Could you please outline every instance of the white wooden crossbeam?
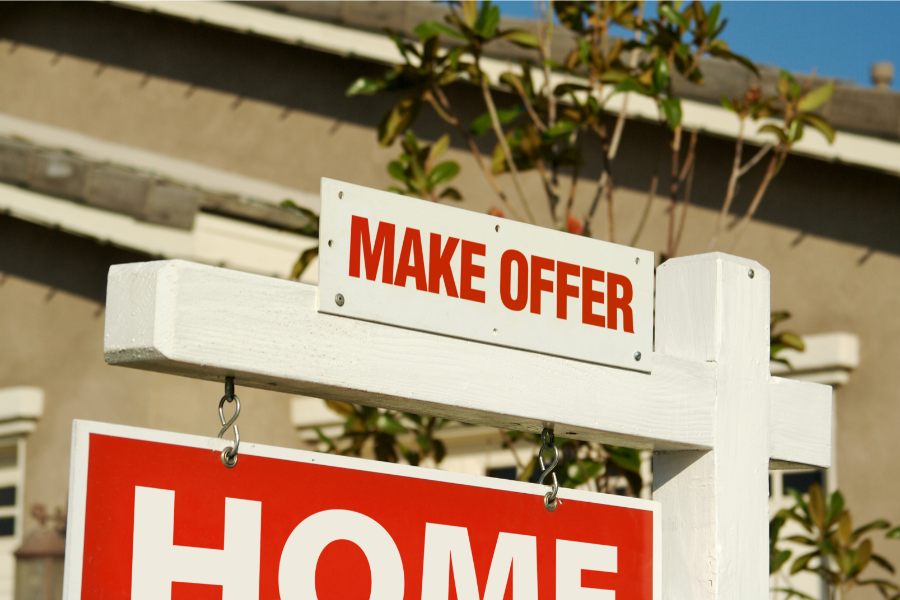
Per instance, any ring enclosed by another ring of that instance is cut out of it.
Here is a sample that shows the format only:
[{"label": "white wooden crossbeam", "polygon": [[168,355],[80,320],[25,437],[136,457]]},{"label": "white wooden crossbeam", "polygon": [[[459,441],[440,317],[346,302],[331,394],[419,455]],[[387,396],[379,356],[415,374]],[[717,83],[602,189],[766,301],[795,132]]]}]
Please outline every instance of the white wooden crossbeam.
[{"label": "white wooden crossbeam", "polygon": [[[716,362],[656,353],[650,375],[317,313],[316,287],[176,260],[113,266],[107,296],[105,355],[108,363],[216,381],[235,374],[238,385],[406,410],[498,427],[537,432],[550,423],[561,434],[637,448],[661,450],[710,449],[716,444]],[[803,405],[795,411],[771,410],[772,454],[782,466],[799,464],[825,466],[831,463],[830,436],[822,437],[821,427],[831,416],[829,387],[802,388],[796,382],[771,378],[772,400],[785,408]],[[816,442],[791,444],[793,438]],[[793,398],[794,389],[804,397]]]}]

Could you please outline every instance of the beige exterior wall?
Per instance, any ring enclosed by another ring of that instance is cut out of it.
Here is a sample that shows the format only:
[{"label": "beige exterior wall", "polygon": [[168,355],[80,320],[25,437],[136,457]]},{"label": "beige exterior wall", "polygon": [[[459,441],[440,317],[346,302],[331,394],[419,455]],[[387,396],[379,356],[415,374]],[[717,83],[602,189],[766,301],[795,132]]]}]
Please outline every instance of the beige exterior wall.
[{"label": "beige exterior wall", "polygon": [[[900,237],[895,226],[900,209],[900,182],[895,178],[843,166],[840,186],[827,176],[840,168],[793,157],[760,212],[769,222],[754,222],[735,253],[758,260],[772,271],[773,309],[788,309],[795,315],[787,326],[803,334],[847,330],[861,339],[861,366],[842,390],[837,405],[839,482],[857,523],[880,516],[900,524],[900,480],[896,457],[900,454]],[[328,92],[336,108],[326,111],[298,108],[320,106],[330,98],[302,99],[290,107],[101,63],[4,39],[0,43],[0,112],[314,192],[322,175],[382,189],[390,183],[384,167],[396,152],[376,145],[374,127],[386,107],[385,101],[364,99],[345,105],[340,93],[355,74],[333,69],[357,66],[361,63],[328,56],[319,81],[309,83],[316,92]],[[102,358],[103,308],[100,301],[62,291],[53,294],[53,285],[10,274],[0,289],[0,387],[35,384],[46,391],[45,415],[29,440],[26,506],[38,501],[53,506],[65,504],[71,419],[84,418],[206,435],[217,434],[216,403],[223,392],[219,385],[105,366]],[[709,149],[699,157],[710,176],[698,171],[696,196],[701,207],[691,209],[680,254],[704,253],[715,220],[714,201],[724,193],[729,143],[703,138]],[[300,446],[288,418],[288,397],[274,393],[239,388],[244,406],[240,421],[243,438],[273,445]],[[457,184],[467,199],[463,207],[482,212],[500,205],[466,153],[455,147],[449,154],[464,166]],[[622,181],[638,190],[647,185],[654,161],[639,138],[623,149]],[[619,188],[616,196],[618,241],[629,241],[638,221],[647,192]],[[639,246],[659,252],[664,244],[668,202],[658,197]],[[535,178],[526,178],[541,224],[550,224]],[[900,564],[900,544],[878,541],[875,546],[896,564]],[[585,180],[578,191],[578,213],[584,213],[594,186]],[[649,126],[629,124],[625,136],[641,137]],[[424,120],[424,135],[438,131],[433,120]],[[607,228],[602,217],[593,226],[599,237]],[[851,217],[859,222],[840,228]]]}]

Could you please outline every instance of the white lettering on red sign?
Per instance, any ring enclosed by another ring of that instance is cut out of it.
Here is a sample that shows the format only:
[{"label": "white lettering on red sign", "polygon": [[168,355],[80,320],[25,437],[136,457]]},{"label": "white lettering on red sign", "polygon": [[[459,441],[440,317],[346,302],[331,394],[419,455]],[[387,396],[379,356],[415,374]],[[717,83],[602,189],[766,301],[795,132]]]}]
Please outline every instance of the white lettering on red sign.
[{"label": "white lettering on red sign", "polygon": [[67,599],[128,598],[135,600],[420,600],[611,600],[615,597],[639,600],[659,600],[659,504],[651,501],[564,489],[559,491],[562,504],[551,514],[544,507],[545,486],[246,443],[242,443],[238,465],[226,470],[221,463],[222,440],[76,421],[65,585]]},{"label": "white lettering on red sign", "polygon": [[[175,491],[135,486],[135,499],[132,572],[132,600],[169,600],[173,581],[222,586],[222,600],[254,600],[259,598],[259,581],[261,534],[261,502],[225,498],[224,550],[173,545]],[[375,520],[358,512],[343,510],[326,510],[314,514],[299,523],[289,537],[281,553],[278,576],[279,592],[283,600],[316,600],[316,568],[322,551],[333,542],[344,539],[358,545],[368,561],[371,578],[370,600],[403,600],[405,574],[401,555],[391,535]],[[536,537],[502,532],[498,534],[483,597],[479,593],[474,560],[467,528],[426,522],[424,536],[424,555],[422,577],[422,600],[445,600],[450,597],[450,573],[452,569],[456,597],[460,600],[503,600],[512,571],[512,600],[538,600],[538,574]],[[614,600],[615,591],[582,588],[581,570],[616,571],[616,548],[612,546],[556,540],[557,600]]]}]

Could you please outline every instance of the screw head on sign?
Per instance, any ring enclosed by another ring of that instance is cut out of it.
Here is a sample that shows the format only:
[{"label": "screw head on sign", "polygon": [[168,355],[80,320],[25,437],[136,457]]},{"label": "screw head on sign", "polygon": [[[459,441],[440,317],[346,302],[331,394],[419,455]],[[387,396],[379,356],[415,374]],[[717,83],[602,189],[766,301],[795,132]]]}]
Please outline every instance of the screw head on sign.
[{"label": "screw head on sign", "polygon": [[343,195],[343,193],[341,190],[338,195],[339,199],[342,199]]},{"label": "screw head on sign", "polygon": [[751,269],[748,272],[748,274],[749,278],[753,279],[755,274],[753,269]]},{"label": "screw head on sign", "polygon": [[638,351],[634,353],[634,358],[636,361],[640,361],[642,356],[640,351]]},{"label": "screw head on sign", "polygon": [[336,303],[339,307],[344,305],[344,297],[342,294],[338,293],[335,297],[335,301]]},{"label": "screw head on sign", "polygon": [[635,262],[635,264],[639,264],[640,258],[638,257],[636,257]]}]

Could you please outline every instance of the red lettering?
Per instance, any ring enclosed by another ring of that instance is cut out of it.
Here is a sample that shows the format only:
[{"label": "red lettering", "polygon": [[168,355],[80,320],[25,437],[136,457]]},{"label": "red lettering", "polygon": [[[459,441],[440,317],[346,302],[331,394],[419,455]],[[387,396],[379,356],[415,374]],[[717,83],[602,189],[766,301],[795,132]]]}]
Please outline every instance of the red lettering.
[{"label": "red lettering", "polygon": [[415,278],[416,289],[420,291],[427,291],[425,267],[420,231],[413,228],[407,228],[405,232],[398,264],[396,277],[393,284],[402,287],[406,287],[407,277]]},{"label": "red lettering", "polygon": [[[526,257],[520,252],[513,250],[506,250],[501,257],[500,290],[501,300],[505,307],[513,311],[521,311],[526,307],[528,300],[528,265]],[[517,294],[514,300],[511,294],[511,266],[514,261],[517,265]]]},{"label": "red lettering", "polygon": [[369,231],[369,222],[367,218],[352,215],[349,273],[351,277],[360,277],[360,254],[362,253],[364,259],[367,279],[374,281],[383,255],[384,259],[382,274],[382,282],[391,284],[393,280],[394,247],[395,225],[379,221],[376,237],[374,250],[372,246]]},{"label": "red lettering", "polygon": [[575,298],[579,298],[579,286],[568,284],[568,278],[570,275],[578,277],[580,274],[580,266],[560,261],[557,261],[557,318],[565,320],[567,317],[567,301],[569,297]]},{"label": "red lettering", "polygon": [[541,314],[541,291],[553,292],[553,281],[541,278],[541,271],[547,270],[554,271],[555,261],[545,258],[532,255],[531,260],[531,271],[530,275],[531,281],[531,303],[530,312],[534,314]]},{"label": "red lettering", "polygon": [[486,245],[463,240],[461,250],[461,268],[460,297],[467,300],[483,303],[485,303],[485,291],[477,290],[472,288],[472,279],[477,278],[484,279],[485,275],[485,269],[483,266],[472,264],[472,256],[486,256]]},{"label": "red lettering", "polygon": [[[608,307],[609,329],[617,329],[617,324],[618,310],[622,310],[624,332],[634,333],[632,308],[630,306],[633,296],[632,284],[627,277],[609,272],[607,292],[609,297]],[[622,288],[622,296],[618,296],[618,289]]]},{"label": "red lettering", "polygon": [[430,233],[430,251],[428,275],[428,292],[440,294],[440,283],[443,279],[447,295],[453,297],[459,297],[450,264],[453,255],[460,241],[458,238],[448,237],[446,245],[441,253],[441,238],[440,234]]},{"label": "red lettering", "polygon": [[593,303],[604,304],[604,292],[593,289],[593,282],[604,282],[605,278],[605,271],[584,267],[582,277],[582,286],[583,290],[582,301],[582,323],[605,328],[606,322],[605,316],[593,313]]}]

